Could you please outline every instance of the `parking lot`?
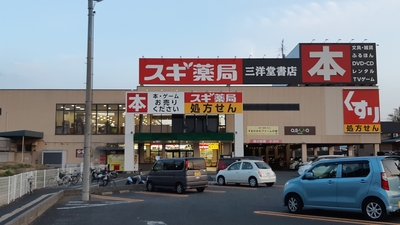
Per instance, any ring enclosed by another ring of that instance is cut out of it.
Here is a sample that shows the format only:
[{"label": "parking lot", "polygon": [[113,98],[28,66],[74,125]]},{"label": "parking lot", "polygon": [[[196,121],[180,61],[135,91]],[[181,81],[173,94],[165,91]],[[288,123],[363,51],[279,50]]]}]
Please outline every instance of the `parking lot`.
[{"label": "parking lot", "polygon": [[[33,225],[46,224],[99,224],[114,224],[125,223],[142,225],[143,224],[161,225],[166,224],[170,225],[177,224],[292,224],[373,224],[366,220],[363,214],[315,210],[306,210],[301,214],[290,214],[282,203],[282,189],[287,180],[298,175],[295,171],[276,171],[278,179],[275,185],[271,187],[263,185],[253,189],[247,185],[238,186],[234,185],[220,186],[211,183],[204,193],[199,193],[195,190],[188,190],[183,194],[177,194],[172,191],[158,191],[152,192],[142,191],[116,192],[106,195],[92,195],[90,202],[81,202],[81,196],[71,196],[63,198],[40,217],[34,221]],[[384,222],[374,222],[374,224],[400,224],[400,217],[388,216]],[[123,181],[118,183],[123,186]]]}]

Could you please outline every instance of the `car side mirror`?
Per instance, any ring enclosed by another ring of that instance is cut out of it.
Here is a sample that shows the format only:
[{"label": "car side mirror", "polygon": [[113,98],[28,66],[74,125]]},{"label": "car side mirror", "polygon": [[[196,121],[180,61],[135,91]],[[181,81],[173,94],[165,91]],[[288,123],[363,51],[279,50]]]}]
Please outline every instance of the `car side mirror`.
[{"label": "car side mirror", "polygon": [[307,179],[314,179],[314,174],[311,172],[306,172],[305,177]]}]

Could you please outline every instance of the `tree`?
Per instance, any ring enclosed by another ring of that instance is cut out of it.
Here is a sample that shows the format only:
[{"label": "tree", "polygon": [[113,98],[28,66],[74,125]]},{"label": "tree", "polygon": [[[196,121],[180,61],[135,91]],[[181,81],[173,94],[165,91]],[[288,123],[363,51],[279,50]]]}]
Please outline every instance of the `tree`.
[{"label": "tree", "polygon": [[393,113],[388,115],[388,119],[393,122],[400,122],[400,107],[398,108],[394,108],[394,112]]}]

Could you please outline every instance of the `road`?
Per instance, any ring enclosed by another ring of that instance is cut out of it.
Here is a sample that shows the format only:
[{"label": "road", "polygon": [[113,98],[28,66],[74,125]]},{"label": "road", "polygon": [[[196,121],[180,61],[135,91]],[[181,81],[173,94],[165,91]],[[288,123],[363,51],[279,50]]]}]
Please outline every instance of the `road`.
[{"label": "road", "polygon": [[249,224],[294,224],[298,225],[305,224],[309,225],[346,224],[400,224],[400,217],[389,216],[384,222],[373,222],[366,220],[363,214],[314,210],[306,210],[301,214],[290,214],[282,204],[282,191],[285,182],[289,179],[297,176],[295,171],[277,171],[278,182],[272,187],[262,185],[256,188],[252,188],[247,185],[238,186],[234,185],[223,186],[211,185],[202,193],[198,193],[194,190],[189,190],[184,194],[179,195],[171,191],[158,191],[154,192],[138,191],[108,195],[92,195],[90,202],[81,202],[81,196],[65,197],[32,223],[32,225],[51,224],[72,224],[76,225],[99,224],[126,224],[149,225],[212,224],[224,225]]}]

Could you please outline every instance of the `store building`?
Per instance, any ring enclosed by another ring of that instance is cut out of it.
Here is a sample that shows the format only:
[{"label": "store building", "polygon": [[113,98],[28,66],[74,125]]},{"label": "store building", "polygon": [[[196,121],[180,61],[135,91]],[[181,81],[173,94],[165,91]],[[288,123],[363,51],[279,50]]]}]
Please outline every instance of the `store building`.
[{"label": "store building", "polygon": [[[321,44],[301,44],[289,54],[292,58],[274,59],[140,59],[139,86],[134,90],[93,90],[92,119],[92,140],[91,163],[96,164],[109,164],[113,170],[134,171],[151,164],[158,158],[189,157],[204,157],[209,168],[215,166],[219,157],[253,155],[276,159],[280,158],[287,161],[299,151],[305,160],[310,151],[317,155],[322,148],[333,154],[334,146],[348,145],[349,156],[353,154],[354,147],[363,144],[371,145],[374,152],[378,152],[381,141],[379,114],[379,92],[376,79],[376,64],[359,62],[375,60],[375,44]],[[0,161],[48,164],[80,164],[83,160],[85,105],[85,90],[0,90]],[[313,51],[323,53],[334,53],[328,61],[314,55]],[[324,68],[326,62],[331,68],[334,61],[335,71]]]}]

